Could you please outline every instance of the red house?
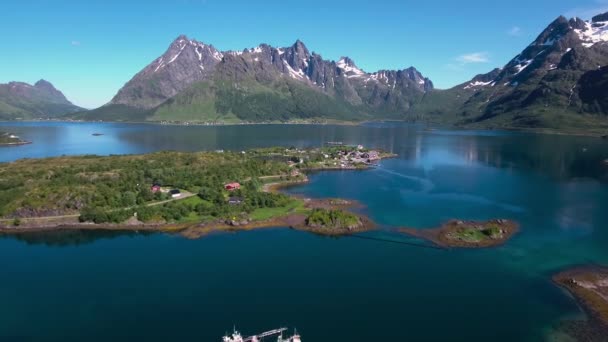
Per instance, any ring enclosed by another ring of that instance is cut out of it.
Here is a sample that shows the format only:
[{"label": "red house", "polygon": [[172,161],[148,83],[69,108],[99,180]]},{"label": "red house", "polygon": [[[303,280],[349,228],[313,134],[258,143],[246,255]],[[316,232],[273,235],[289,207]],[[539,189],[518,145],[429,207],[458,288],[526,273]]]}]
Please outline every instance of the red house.
[{"label": "red house", "polygon": [[240,184],[236,182],[232,183],[229,183],[224,185],[225,190],[232,191],[239,189],[240,189]]},{"label": "red house", "polygon": [[161,191],[161,186],[156,184],[154,185],[152,185],[150,189],[152,193],[155,193]]}]

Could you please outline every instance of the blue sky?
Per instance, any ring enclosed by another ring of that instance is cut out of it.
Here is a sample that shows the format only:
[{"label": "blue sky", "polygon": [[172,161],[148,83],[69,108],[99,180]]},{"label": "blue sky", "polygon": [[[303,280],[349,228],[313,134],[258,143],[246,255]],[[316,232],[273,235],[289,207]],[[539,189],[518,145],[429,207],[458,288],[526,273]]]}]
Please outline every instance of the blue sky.
[{"label": "blue sky", "polygon": [[588,18],[593,14],[608,11],[608,0],[554,0],[550,1],[514,0],[496,2],[485,0],[440,1],[433,0],[415,1],[404,0],[346,1],[317,0],[299,1],[206,0],[140,1],[20,0],[4,2],[0,7],[0,83],[16,80],[32,83],[41,78],[49,80],[76,104],[89,108],[104,104],[138,71],[164,52],[173,39],[182,33],[223,50],[253,47],[263,42],[275,46],[287,46],[300,39],[312,50],[329,59],[337,60],[341,55],[350,56],[363,70],[396,69],[414,66],[434,81],[438,88],[448,88],[506,63],[534,39],[544,27],[561,14]]}]

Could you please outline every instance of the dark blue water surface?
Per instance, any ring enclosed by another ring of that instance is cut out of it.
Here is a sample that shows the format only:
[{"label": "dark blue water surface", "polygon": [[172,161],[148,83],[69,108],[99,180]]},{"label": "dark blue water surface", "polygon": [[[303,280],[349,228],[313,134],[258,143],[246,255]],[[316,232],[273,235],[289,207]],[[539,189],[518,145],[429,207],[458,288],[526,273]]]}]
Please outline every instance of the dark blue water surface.
[{"label": "dark blue water surface", "polygon": [[[340,197],[359,200],[366,206],[362,210],[382,227],[366,236],[396,240],[403,244],[353,238],[327,238],[282,228],[237,233],[215,234],[196,241],[163,234],[72,232],[46,233],[0,239],[0,341],[136,341],[216,341],[236,324],[241,330],[251,333],[281,326],[297,327],[305,341],[536,341],[549,338],[553,326],[564,318],[585,318],[574,299],[551,283],[550,274],[567,266],[590,263],[608,264],[608,166],[602,162],[608,157],[608,142],[596,138],[493,131],[426,130],[421,126],[392,123],[381,123],[358,126],[271,125],[246,126],[196,127],[120,124],[62,123],[0,123],[0,131],[12,131],[34,144],[0,149],[0,161],[77,154],[128,154],[170,149],[188,151],[277,146],[313,147],[328,141],[363,144],[399,153],[399,158],[386,160],[375,170],[314,173],[309,184],[288,190],[313,197]],[[502,217],[519,221],[522,231],[503,247],[481,250],[438,250],[394,231],[399,226],[429,228],[449,219],[487,219]]]}]

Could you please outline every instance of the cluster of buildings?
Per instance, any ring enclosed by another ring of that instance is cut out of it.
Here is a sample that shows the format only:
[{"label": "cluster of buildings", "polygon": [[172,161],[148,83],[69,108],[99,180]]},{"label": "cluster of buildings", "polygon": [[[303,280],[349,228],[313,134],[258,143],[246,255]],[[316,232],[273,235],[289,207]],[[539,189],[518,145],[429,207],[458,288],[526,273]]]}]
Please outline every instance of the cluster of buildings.
[{"label": "cluster of buildings", "polygon": [[153,193],[159,193],[157,192],[163,193],[167,193],[173,198],[178,198],[182,196],[181,192],[179,189],[175,189],[163,188],[160,184],[156,183],[155,183],[150,187],[150,191]]},{"label": "cluster of buildings", "polygon": [[[374,165],[382,158],[380,151],[371,150],[367,150],[361,145],[348,147],[337,143],[328,143],[332,146],[343,146],[339,148],[329,150],[319,149],[315,149],[311,151],[306,151],[294,148],[285,150],[293,157],[286,163],[291,167],[290,176],[297,177],[301,175],[299,170],[293,166],[304,163],[304,158],[310,158],[310,155],[303,155],[309,153],[315,154],[316,160],[319,163],[319,156],[321,159],[320,163],[322,167],[351,169],[355,168],[359,165]],[[163,187],[159,183],[154,183],[150,188],[152,193],[162,192],[163,193],[169,193],[172,198],[177,198],[182,195],[179,189],[174,189]],[[237,182],[224,183],[224,190],[231,192],[241,189],[241,184]],[[241,197],[235,196],[231,196],[227,199],[229,204],[240,204],[245,200]],[[217,150],[218,154],[224,150]],[[291,155],[295,152],[296,156]]]},{"label": "cluster of buildings", "polygon": [[346,168],[354,168],[358,165],[364,164],[365,165],[375,165],[381,158],[380,152],[373,150],[368,151],[364,149],[362,145],[358,145],[356,149],[343,149],[332,155],[324,154],[324,158],[328,160],[333,157],[333,166],[337,167]]},{"label": "cluster of buildings", "polygon": [[341,151],[338,153],[339,159],[343,162],[370,164],[374,163],[380,160],[380,153],[377,151],[363,151],[359,149],[355,151]]},{"label": "cluster of buildings", "polygon": [[[237,190],[239,190],[241,186],[240,183],[236,182],[231,182],[233,183],[228,183],[224,185],[224,189],[231,192]],[[234,205],[238,205],[242,203],[244,200],[244,198],[236,196],[230,196],[228,199],[228,204]]]}]

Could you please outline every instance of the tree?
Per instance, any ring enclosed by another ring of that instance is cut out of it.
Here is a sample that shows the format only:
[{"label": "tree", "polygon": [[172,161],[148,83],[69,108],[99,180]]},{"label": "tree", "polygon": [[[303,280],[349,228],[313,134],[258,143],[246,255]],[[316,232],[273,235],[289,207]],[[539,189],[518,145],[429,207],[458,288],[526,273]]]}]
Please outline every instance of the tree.
[{"label": "tree", "polygon": [[129,207],[135,205],[137,200],[136,194],[130,191],[127,191],[122,194],[121,199],[122,206],[127,207]]}]

